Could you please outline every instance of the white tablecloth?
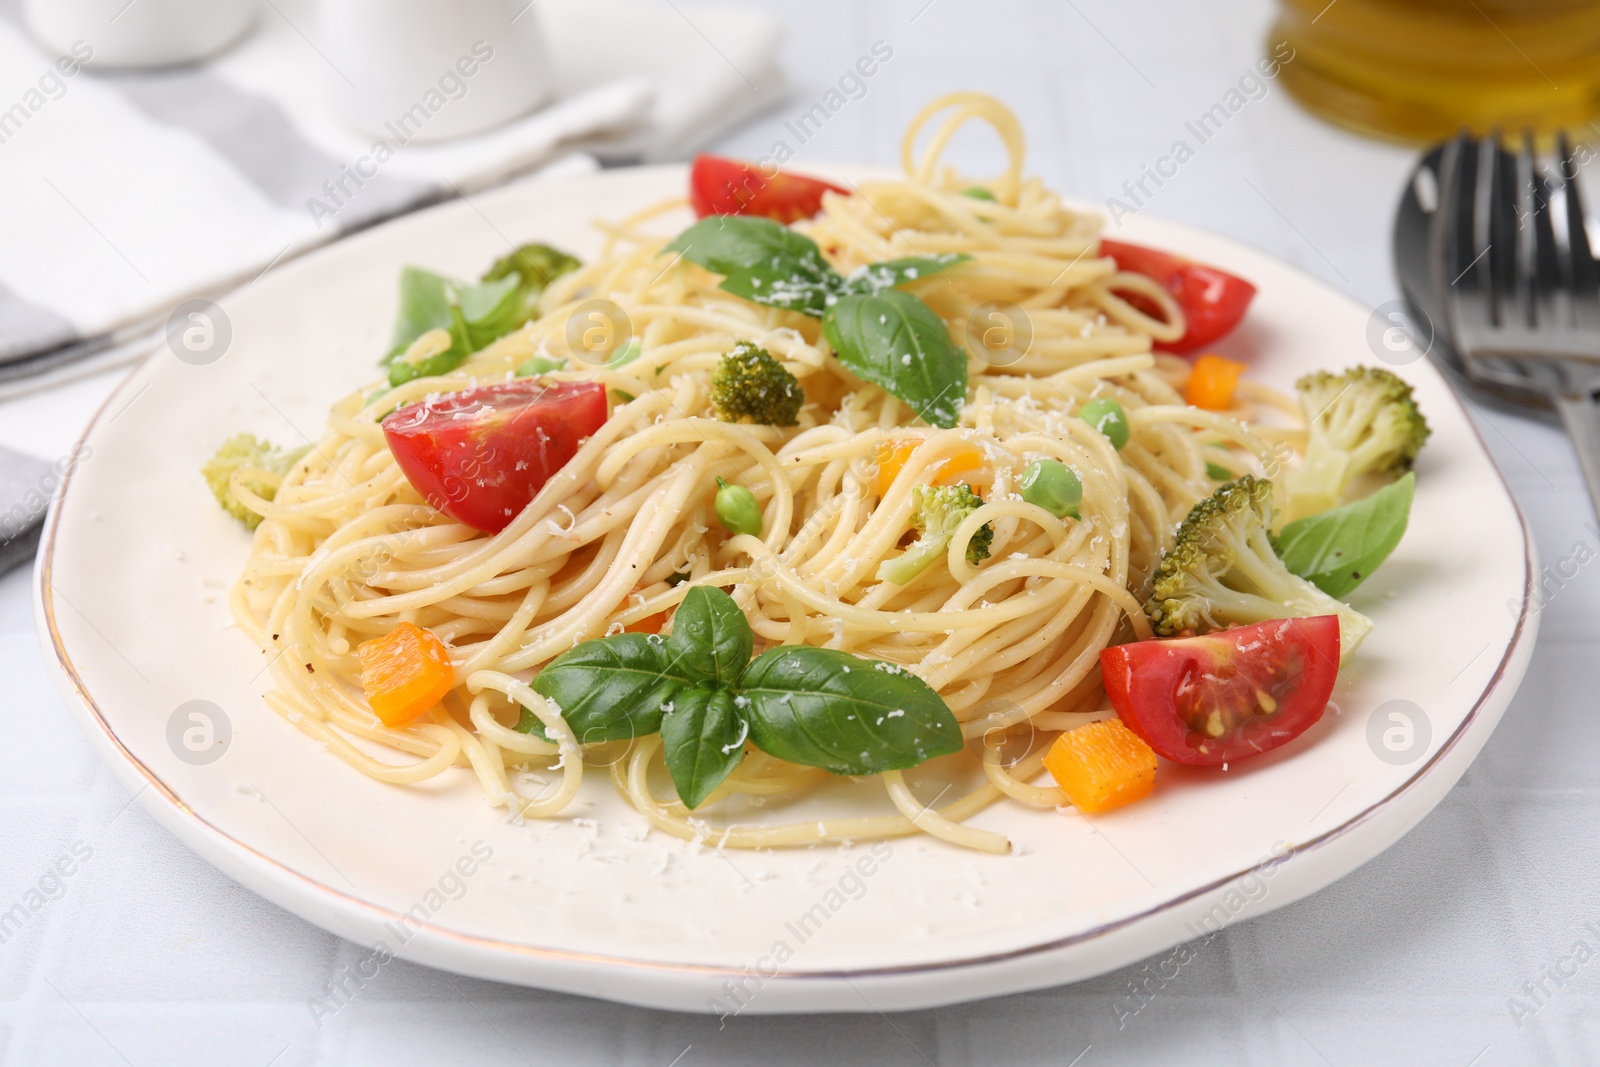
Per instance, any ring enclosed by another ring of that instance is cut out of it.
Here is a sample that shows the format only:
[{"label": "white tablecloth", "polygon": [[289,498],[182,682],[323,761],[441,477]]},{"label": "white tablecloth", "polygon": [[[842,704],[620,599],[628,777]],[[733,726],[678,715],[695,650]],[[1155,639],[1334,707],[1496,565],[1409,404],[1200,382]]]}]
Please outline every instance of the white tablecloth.
[{"label": "white tablecloth", "polygon": [[[1361,870],[1314,897],[1219,934],[1172,981],[1148,980],[1143,964],[1073,986],[921,1013],[730,1020],[674,1015],[463,979],[399,962],[319,1029],[305,1002],[362,951],[292,917],[229,881],[157,827],[93,756],[47,680],[34,637],[26,570],[0,579],[0,911],[22,897],[74,844],[94,850],[54,899],[0,946],[0,1056],[11,1065],[320,1064],[678,1064],[1081,1064],[1586,1064],[1600,1062],[1600,960],[1574,963],[1577,941],[1600,950],[1600,656],[1600,568],[1585,566],[1547,601],[1531,673],[1495,736],[1461,783],[1413,833]],[[893,47],[892,59],[798,151],[796,160],[896,162],[900,128],[923,101],[957,86],[996,91],[1020,110],[1032,142],[1031,170],[1073,193],[1105,199],[1157,158],[1254,63],[1271,16],[1266,0],[1014,2],[927,0],[869,6],[845,0],[769,4],[788,23],[787,66],[798,89],[790,101],[722,145],[730,153],[759,157],[795,135],[783,126],[810,108],[876,40]],[[1150,201],[1149,210],[1230,234],[1298,264],[1372,306],[1395,295],[1387,248],[1392,205],[1410,159],[1407,151],[1354,138],[1305,116],[1275,87],[1240,110]],[[1570,450],[1555,430],[1490,413],[1478,421],[1528,516],[1547,563],[1600,542]],[[0,443],[60,456],[110,382],[100,379],[0,407]],[[1148,986],[1147,1004],[1130,1015],[1129,983]]]}]

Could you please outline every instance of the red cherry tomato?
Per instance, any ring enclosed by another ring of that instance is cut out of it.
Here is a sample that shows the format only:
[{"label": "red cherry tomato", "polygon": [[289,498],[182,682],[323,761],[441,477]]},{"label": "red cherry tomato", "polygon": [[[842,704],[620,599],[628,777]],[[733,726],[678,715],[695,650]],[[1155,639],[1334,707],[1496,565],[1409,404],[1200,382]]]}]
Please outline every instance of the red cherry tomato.
[{"label": "red cherry tomato", "polygon": [[[1187,325],[1186,333],[1175,342],[1155,342],[1156,350],[1185,354],[1211,344],[1232,331],[1243,317],[1257,290],[1250,282],[1222,270],[1169,253],[1118,241],[1101,239],[1100,254],[1113,258],[1119,270],[1146,275],[1156,281],[1172,295],[1184,313]],[[1122,293],[1123,298],[1147,314],[1160,318],[1159,309],[1150,301],[1137,294]]]},{"label": "red cherry tomato", "polygon": [[1340,650],[1338,620],[1332,615],[1269,621],[1195,637],[1143,641],[1105,648],[1100,655],[1104,687],[1119,717],[1162,757],[1183,764],[1211,765],[1248,758],[1291,741],[1320,719],[1336,682]]},{"label": "red cherry tomato", "polygon": [[781,171],[767,176],[760,167],[717,156],[699,154],[694,161],[690,177],[690,201],[696,216],[702,218],[712,215],[759,215],[786,224],[813,217],[821,210],[822,193],[830,191],[847,195],[849,191],[826,182]]},{"label": "red cherry tomato", "polygon": [[605,388],[594,382],[546,384],[534,379],[525,379],[449,393],[400,408],[383,419],[382,426],[392,454],[409,481],[430,504],[461,523],[489,532],[498,532],[508,525],[553,475],[574,456],[582,440],[593,434],[608,418]]}]

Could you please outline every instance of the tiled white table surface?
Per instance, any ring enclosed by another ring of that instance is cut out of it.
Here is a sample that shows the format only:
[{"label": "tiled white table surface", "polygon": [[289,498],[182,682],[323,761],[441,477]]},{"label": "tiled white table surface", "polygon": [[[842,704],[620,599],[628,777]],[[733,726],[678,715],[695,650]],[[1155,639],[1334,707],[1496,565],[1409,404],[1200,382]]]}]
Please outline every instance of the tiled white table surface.
[{"label": "tiled white table surface", "polygon": [[[156,826],[93,756],[48,681],[34,634],[27,568],[0,582],[0,911],[19,899],[74,842],[94,850],[56,898],[0,946],[0,1055],[8,1065],[325,1064],[623,1065],[782,1064],[1382,1064],[1600,1063],[1600,962],[1561,963],[1581,940],[1600,956],[1600,574],[1585,566],[1547,602],[1531,672],[1497,732],[1456,790],[1408,837],[1333,888],[1197,945],[1195,961],[1164,983],[1141,965],[1073,986],[925,1012],[730,1020],[674,1015],[463,979],[399,961],[319,1028],[306,1002],[361,952],[234,885]],[[1030,170],[1071,193],[1104,200],[1163,152],[1254,63],[1272,14],[1266,2],[921,0],[872,6],[841,0],[781,6],[788,27],[787,64],[798,87],[791,101],[719,147],[759,158],[837,79],[875,40],[889,43],[894,56],[796,157],[895,163],[901,126],[925,100],[955,87],[999,93],[1020,111],[1031,139]],[[1387,252],[1389,219],[1409,153],[1349,136],[1303,115],[1277,86],[1248,104],[1157,193],[1148,210],[1227,233],[1299,265],[1372,307],[1396,294]],[[1547,563],[1600,543],[1568,445],[1549,427],[1479,412],[1484,436],[1515,490]],[[63,453],[111,381],[95,380],[0,407],[0,441],[51,459]],[[1510,1003],[1557,963],[1573,976],[1545,980],[1537,1013],[1517,1020]],[[1155,991],[1135,1015],[1130,983]]]}]

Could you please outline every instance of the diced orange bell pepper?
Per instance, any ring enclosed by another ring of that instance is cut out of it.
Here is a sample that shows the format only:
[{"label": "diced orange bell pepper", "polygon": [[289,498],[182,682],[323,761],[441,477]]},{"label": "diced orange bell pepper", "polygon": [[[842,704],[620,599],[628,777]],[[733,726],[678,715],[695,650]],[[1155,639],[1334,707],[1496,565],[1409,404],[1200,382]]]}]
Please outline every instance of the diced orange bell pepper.
[{"label": "diced orange bell pepper", "polygon": [[1059,736],[1046,754],[1044,764],[1069,801],[1086,815],[1105,812],[1143,798],[1153,790],[1157,769],[1156,755],[1152,749],[1117,718],[1087,723]]},{"label": "diced orange bell pepper", "polygon": [[[919,438],[887,439],[879,443],[877,454],[878,469],[876,487],[880,499],[887,494],[894,481],[916,450],[924,442]],[[947,485],[966,480],[957,476],[983,467],[985,458],[976,447],[964,447],[955,452],[945,460],[932,484]]]},{"label": "diced orange bell pepper", "polygon": [[1184,394],[1186,402],[1193,406],[1212,411],[1226,411],[1232,406],[1237,382],[1248,365],[1213,354],[1205,354],[1195,360]]},{"label": "diced orange bell pepper", "polygon": [[669,612],[663,611],[646,617],[625,627],[623,631],[632,633],[659,634],[665,625],[669,617]]},{"label": "diced orange bell pepper", "polygon": [[429,630],[403,621],[385,636],[363,642],[357,650],[361,668],[361,682],[370,706],[386,726],[399,727],[413,721],[433,707],[454,687],[454,673],[447,649],[441,640]]},{"label": "diced orange bell pepper", "polygon": [[898,440],[890,438],[880,442],[877,449],[877,461],[878,465],[876,485],[877,492],[880,498],[886,495],[893,482],[921,441],[915,438]]}]

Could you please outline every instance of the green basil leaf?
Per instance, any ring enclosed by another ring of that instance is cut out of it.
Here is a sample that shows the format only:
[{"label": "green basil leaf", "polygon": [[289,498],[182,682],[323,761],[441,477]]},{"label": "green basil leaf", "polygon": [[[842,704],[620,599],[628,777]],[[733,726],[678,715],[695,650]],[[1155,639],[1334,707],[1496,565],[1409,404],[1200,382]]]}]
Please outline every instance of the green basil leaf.
[{"label": "green basil leaf", "polygon": [[870,774],[916,766],[928,759],[956,752],[964,746],[960,726],[939,695],[919,678],[903,669],[838,651],[807,646],[781,646],[765,652],[751,663],[740,680],[739,694],[750,702],[742,708],[750,724],[751,740],[764,751],[781,759],[846,775]]},{"label": "green basil leaf", "polygon": [[672,629],[664,644],[665,658],[673,673],[695,678],[699,681],[725,686],[733,685],[749,662],[753,651],[753,633],[743,612],[729,594],[715,587],[698,586],[691,588],[672,617]]},{"label": "green basil leaf", "polygon": [[[655,635],[624,633],[584,642],[548,663],[534,679],[532,689],[554,703],[581,745],[648,735],[659,730],[663,709],[681,689],[691,686],[695,679],[669,668],[662,639]],[[549,740],[541,725],[536,725],[531,734]]]},{"label": "green basil leaf", "polygon": [[757,217],[711,216],[695,224],[667,246],[667,250],[681,252],[684,258],[725,276],[720,288],[753,302],[819,316],[841,280],[811,239],[772,220]]},{"label": "green basil leaf", "polygon": [[720,288],[751,302],[799,312],[816,317],[822,316],[838,285],[838,276],[827,268],[822,271],[813,270],[809,264],[800,261],[784,260],[740,269],[728,274],[720,284]]},{"label": "green basil leaf", "polygon": [[1206,461],[1206,476],[1211,480],[1221,482],[1228,482],[1234,480],[1237,476],[1229,469],[1213,462]]},{"label": "green basil leaf", "polygon": [[454,284],[443,276],[415,267],[405,267],[400,274],[399,300],[390,349],[384,362],[389,362],[405,350],[418,337],[432,329],[452,329],[452,310],[455,300]]},{"label": "green basil leaf", "polygon": [[824,334],[843,364],[859,376],[906,402],[928,424],[947,429],[955,426],[966,395],[967,363],[965,354],[952,345],[945,323],[921,300],[903,291],[891,289],[872,295],[846,295],[829,308],[823,320]]},{"label": "green basil leaf", "polygon": [[1415,476],[1411,473],[1364,498],[1287,524],[1277,538],[1276,547],[1283,564],[1293,573],[1305,578],[1331,596],[1342,598],[1359,584],[1390,555],[1405,533],[1414,492]]},{"label": "green basil leaf", "polygon": [[518,276],[508,276],[498,279],[464,286],[459,289],[458,303],[468,324],[475,326],[488,324],[506,315],[507,309],[515,306],[514,295],[519,283]]},{"label": "green basil leaf", "polygon": [[518,304],[516,319],[505,332],[515,328],[537,316],[537,301],[549,284],[562,275],[577,269],[582,265],[579,259],[550,246],[541,244],[528,244],[497,260],[480,281],[493,282],[513,274],[520,279],[517,286]]},{"label": "green basil leaf", "polygon": [[497,280],[464,286],[459,290],[458,301],[473,350],[478,350],[517,328],[521,311],[518,276],[508,276]]},{"label": "green basil leaf", "polygon": [[841,294],[856,293],[869,295],[940,274],[947,268],[970,260],[969,254],[951,253],[929,257],[906,257],[877,263],[858,269],[846,277],[840,289]]},{"label": "green basil leaf", "polygon": [[695,809],[725,779],[742,758],[749,728],[736,707],[734,695],[725,690],[686,688],[678,691],[668,706],[660,726],[666,765],[680,798],[688,808]]},{"label": "green basil leaf", "polygon": [[791,264],[815,275],[831,271],[813,240],[770,219],[744,216],[709,216],[693,225],[666,246],[666,251],[681,252],[684,258],[714,272],[726,275],[758,267],[771,268],[783,264]]},{"label": "green basil leaf", "polygon": [[449,309],[449,321],[446,327],[450,333],[452,342],[450,347],[424,359],[414,362],[401,358],[393,358],[388,364],[388,377],[391,388],[416,378],[438,376],[449,372],[460,366],[474,350],[469,329],[459,306],[452,304]]},{"label": "green basil leaf", "polygon": [[390,363],[418,337],[432,329],[449,329],[456,341],[448,354],[454,361],[441,369],[432,369],[447,362],[442,355],[415,370],[391,376],[392,384],[448,371],[463,362],[467,356],[522,325],[536,314],[536,300],[552,279],[581,266],[580,261],[547,245],[526,245],[497,261],[478,284],[462,285],[440,274],[408,266],[401,273],[399,303],[390,349],[383,362]]}]

